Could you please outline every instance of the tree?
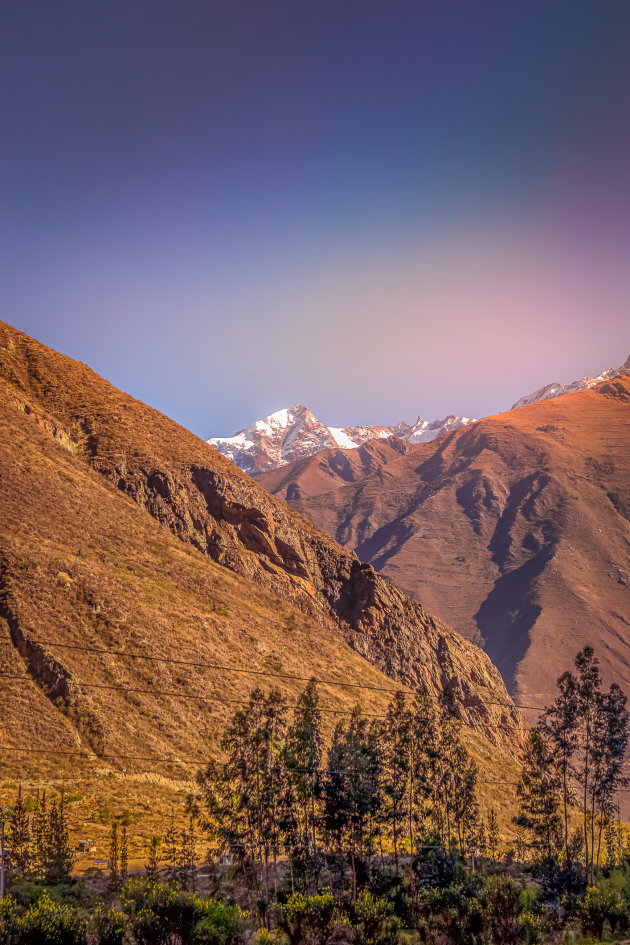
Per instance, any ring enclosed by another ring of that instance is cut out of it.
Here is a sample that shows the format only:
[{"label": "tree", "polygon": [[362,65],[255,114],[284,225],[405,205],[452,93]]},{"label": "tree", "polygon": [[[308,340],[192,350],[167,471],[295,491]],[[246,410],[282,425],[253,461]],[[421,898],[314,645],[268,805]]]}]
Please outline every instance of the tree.
[{"label": "tree", "polygon": [[7,820],[7,843],[9,850],[9,862],[10,868],[20,875],[24,875],[30,872],[32,868],[31,841],[30,820],[22,796],[22,789],[20,784],[13,808],[9,812]]},{"label": "tree", "polygon": [[415,696],[410,709],[410,762],[408,804],[408,826],[411,853],[414,853],[414,843],[416,835],[425,831],[425,821],[428,803],[434,792],[435,786],[433,775],[436,761],[439,756],[438,733],[435,710],[425,690]]},{"label": "tree", "polygon": [[562,789],[565,859],[568,865],[570,861],[569,840],[569,809],[573,800],[573,793],[571,789],[571,776],[574,757],[578,744],[578,721],[579,705],[577,680],[571,672],[565,672],[557,681],[559,694],[552,706],[546,709],[539,727],[542,737],[554,744],[562,779]]},{"label": "tree", "polygon": [[487,839],[487,848],[491,859],[495,860],[497,857],[499,842],[499,831],[498,820],[494,808],[490,808],[488,816]]},{"label": "tree", "polygon": [[119,862],[119,872],[121,886],[126,883],[128,876],[128,847],[127,828],[125,824],[122,825],[120,839]]},{"label": "tree", "polygon": [[587,646],[575,657],[575,663],[578,674],[577,687],[578,717],[581,727],[579,746],[581,750],[581,767],[578,773],[578,779],[582,786],[582,806],[585,855],[587,871],[589,871],[593,852],[589,827],[589,794],[591,771],[591,762],[593,758],[594,738],[601,698],[599,664],[591,646]]},{"label": "tree", "polygon": [[286,725],[286,701],[276,689],[265,695],[259,687],[251,693],[246,707],[236,712],[226,729],[221,744],[226,759],[222,767],[211,763],[196,779],[201,791],[202,823],[219,841],[223,847],[237,845],[245,848],[256,871],[258,883],[267,898],[269,890],[269,859],[276,861],[281,841],[280,828],[284,782],[283,750]]},{"label": "tree", "polygon": [[546,740],[537,728],[530,732],[526,747],[521,777],[516,791],[520,802],[522,824],[528,826],[533,836],[535,846],[542,851],[544,858],[549,860],[553,858],[560,842],[562,822],[559,811],[560,803],[560,790],[562,782],[562,772],[552,744]]},{"label": "tree", "polygon": [[149,842],[149,847],[146,868],[146,876],[156,881],[159,877],[160,861],[159,849],[161,842],[161,838],[158,836],[153,836]]},{"label": "tree", "polygon": [[556,764],[561,774],[564,821],[564,838],[565,858],[568,864],[572,855],[569,833],[568,809],[573,798],[573,785],[579,785],[582,817],[582,844],[587,871],[592,881],[594,864],[599,861],[603,831],[607,820],[614,814],[616,790],[627,782],[622,767],[628,743],[629,718],[626,698],[617,685],[613,683],[608,692],[602,692],[598,661],[591,646],[586,646],[575,658],[576,675],[566,671],[558,680],[559,695],[551,707],[547,709],[538,727],[541,737],[552,745]]},{"label": "tree", "polygon": [[175,824],[175,817],[173,808],[171,808],[170,820],[168,828],[164,837],[164,846],[165,852],[164,859],[166,863],[166,872],[168,879],[175,883],[178,880],[179,840]]},{"label": "tree", "polygon": [[383,819],[387,825],[393,841],[395,871],[398,875],[398,855],[400,834],[407,816],[405,802],[409,789],[411,763],[412,721],[410,713],[407,709],[405,695],[401,692],[397,692],[389,705],[380,740],[381,762],[381,786],[383,801]]},{"label": "tree", "polygon": [[316,818],[316,802],[321,793],[321,780],[320,775],[323,741],[321,727],[321,713],[319,707],[319,696],[315,680],[311,679],[299,697],[294,711],[292,723],[288,728],[283,758],[288,778],[288,790],[285,795],[284,833],[289,845],[296,840],[301,844],[305,859],[309,859],[309,846],[315,858],[317,851]]},{"label": "tree", "polygon": [[65,807],[65,796],[62,791],[59,801],[54,801],[49,810],[45,847],[46,861],[45,878],[52,883],[64,883],[70,880],[75,857],[71,847]]},{"label": "tree", "polygon": [[110,833],[110,842],[108,863],[109,875],[109,886],[110,890],[115,891],[120,887],[120,867],[119,850],[118,823],[114,819]]},{"label": "tree", "polygon": [[357,887],[357,859],[366,852],[372,854],[373,826],[380,809],[380,770],[378,746],[379,730],[375,725],[370,726],[356,706],[346,727],[342,722],[336,726],[328,756],[328,762],[324,788],[324,825],[327,838],[332,841],[338,853],[343,853],[347,856],[351,870],[352,884],[352,900],[356,901]]},{"label": "tree", "polygon": [[47,870],[48,858],[48,817],[46,797],[46,792],[44,791],[41,796],[37,792],[36,801],[36,807],[33,815],[32,832],[33,843],[32,850],[34,871],[39,876],[44,876]]}]

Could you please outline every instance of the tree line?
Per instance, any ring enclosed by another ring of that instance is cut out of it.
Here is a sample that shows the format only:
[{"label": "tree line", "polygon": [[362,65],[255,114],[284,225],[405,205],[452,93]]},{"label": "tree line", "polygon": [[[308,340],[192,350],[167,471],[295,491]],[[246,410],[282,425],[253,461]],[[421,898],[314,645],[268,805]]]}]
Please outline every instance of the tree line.
[{"label": "tree line", "polygon": [[70,840],[64,794],[51,802],[47,801],[46,792],[36,794],[34,798],[29,797],[28,803],[24,800],[20,784],[13,806],[3,815],[5,830],[5,870],[23,876],[31,876],[53,884],[68,882],[71,877],[75,859]]},{"label": "tree line", "polygon": [[275,689],[266,694],[258,687],[251,694],[246,705],[234,714],[222,736],[223,761],[210,763],[197,777],[202,825],[220,849],[234,855],[249,872],[251,881],[266,895],[277,894],[278,858],[287,859],[292,886],[308,891],[317,888],[323,858],[345,862],[350,870],[352,893],[356,898],[358,871],[390,853],[397,874],[401,852],[415,853],[428,837],[450,849],[457,848],[462,855],[479,843],[480,822],[477,795],[478,768],[463,743],[460,724],[453,712],[451,700],[444,698],[438,707],[422,694],[409,699],[401,692],[394,695],[384,718],[369,718],[356,706],[348,721],[336,725],[329,747],[325,749],[316,681],[310,681],[300,695],[290,719],[285,698]]},{"label": "tree line", "polygon": [[626,696],[614,682],[607,691],[603,689],[598,663],[592,647],[586,646],[575,658],[575,673],[567,671],[557,680],[558,696],[529,734],[518,791],[520,807],[517,825],[527,828],[534,846],[547,860],[562,856],[567,865],[579,859],[585,866],[588,876],[592,880],[595,867],[600,861],[603,839],[609,848],[619,842],[617,792],[629,784],[624,772],[624,759],[627,751],[629,718]]}]

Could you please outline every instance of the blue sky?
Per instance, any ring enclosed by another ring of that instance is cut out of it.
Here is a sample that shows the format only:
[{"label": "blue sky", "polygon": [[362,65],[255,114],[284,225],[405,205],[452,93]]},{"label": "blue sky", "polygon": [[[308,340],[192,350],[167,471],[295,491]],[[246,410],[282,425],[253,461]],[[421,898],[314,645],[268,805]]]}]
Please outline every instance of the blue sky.
[{"label": "blue sky", "polygon": [[457,413],[480,416],[506,407],[521,394],[550,380],[564,381],[624,361],[630,351],[630,128],[630,6],[625,0],[496,2],[240,2],[23,2],[4,8],[0,44],[2,143],[0,150],[0,276],[4,290],[0,317],[92,367],[116,384],[205,436],[226,434],[279,407],[302,401],[330,424],[384,423]]}]

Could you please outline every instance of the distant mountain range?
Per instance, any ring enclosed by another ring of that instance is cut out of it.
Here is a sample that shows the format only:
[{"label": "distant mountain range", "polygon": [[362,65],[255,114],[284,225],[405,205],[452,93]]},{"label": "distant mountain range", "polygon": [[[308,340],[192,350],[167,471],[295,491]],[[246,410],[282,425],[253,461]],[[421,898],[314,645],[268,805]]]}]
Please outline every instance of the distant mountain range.
[{"label": "distant mountain range", "polygon": [[476,422],[432,443],[413,445],[394,440],[369,442],[356,450],[330,450],[262,475],[256,481],[289,504],[432,611],[440,613],[463,634],[483,647],[502,673],[511,694],[523,705],[545,705],[553,694],[557,678],[582,645],[594,644],[607,682],[617,681],[630,697],[630,373],[607,372],[607,378],[564,396],[546,394],[544,399]]},{"label": "distant mountain range", "polygon": [[[430,421],[419,416],[414,424],[403,422],[390,426],[366,425],[362,426],[332,427],[322,422],[304,405],[295,405],[275,412],[228,437],[213,437],[207,441],[247,473],[255,476],[307,458],[323,450],[337,449],[350,450],[361,447],[370,441],[394,437],[409,444],[427,443],[476,421],[471,417],[450,415],[444,418]],[[555,381],[521,398],[514,404],[512,409],[571,392],[586,389],[630,370],[630,358],[618,369],[609,368],[597,377],[586,377],[565,386]]]},{"label": "distant mountain range", "polygon": [[597,377],[585,377],[564,386],[558,382],[553,382],[521,398],[513,404],[512,409],[528,405],[540,401],[554,398],[566,394],[591,388],[602,382],[630,372],[630,355],[625,363],[618,369],[609,368]]},{"label": "distant mountain range", "polygon": [[308,408],[302,405],[295,405],[276,412],[229,437],[209,438],[208,442],[250,475],[256,475],[311,456],[320,451],[333,448],[354,449],[372,440],[394,437],[409,443],[429,442],[444,433],[473,422],[473,418],[449,416],[441,420],[428,421],[419,416],[414,424],[400,423],[394,426],[381,426],[371,425],[340,428],[327,426],[316,418]]}]

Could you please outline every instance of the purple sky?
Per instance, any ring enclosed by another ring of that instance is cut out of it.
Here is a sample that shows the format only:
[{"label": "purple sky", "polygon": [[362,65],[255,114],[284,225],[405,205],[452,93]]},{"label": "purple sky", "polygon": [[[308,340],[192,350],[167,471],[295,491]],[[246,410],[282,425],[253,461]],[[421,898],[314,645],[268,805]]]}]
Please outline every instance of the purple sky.
[{"label": "purple sky", "polygon": [[480,416],[506,408],[519,396],[551,380],[566,381],[622,363],[630,352],[630,5],[627,0],[389,3],[352,0],[297,4],[287,0],[73,3],[25,0],[4,10],[0,44],[2,139],[0,154],[0,276],[3,285],[1,318],[91,366],[125,389],[204,436],[228,434],[272,410],[301,401],[329,424],[386,423],[456,413]]}]

